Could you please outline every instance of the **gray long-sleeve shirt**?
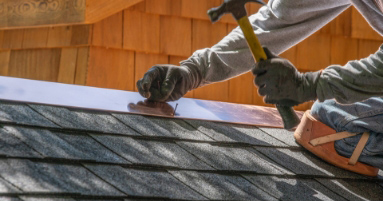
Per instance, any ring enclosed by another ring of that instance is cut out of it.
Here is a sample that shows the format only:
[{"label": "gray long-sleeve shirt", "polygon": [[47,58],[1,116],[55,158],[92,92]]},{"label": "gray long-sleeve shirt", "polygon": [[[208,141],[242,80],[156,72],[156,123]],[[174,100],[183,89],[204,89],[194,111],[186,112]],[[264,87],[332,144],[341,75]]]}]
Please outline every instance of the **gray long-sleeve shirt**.
[{"label": "gray long-sleeve shirt", "polygon": [[[373,29],[374,29],[383,36],[383,13],[373,0],[270,0],[267,6],[263,6],[259,12],[249,17],[251,24],[262,45],[266,46],[272,51],[278,55],[303,40],[318,30],[332,20],[350,6],[355,6],[360,13],[364,16]],[[321,101],[334,98],[339,102],[344,103],[350,103],[366,99],[372,96],[383,96],[383,45],[376,53],[372,54],[367,58],[357,61],[350,61],[345,66],[333,65],[324,69],[318,83],[317,91],[318,99]],[[199,71],[202,75],[201,86],[215,82],[226,80],[247,72],[254,66],[254,60],[249,50],[245,39],[240,29],[236,28],[218,43],[212,47],[196,51],[190,58],[182,62],[181,65],[186,65]]]}]

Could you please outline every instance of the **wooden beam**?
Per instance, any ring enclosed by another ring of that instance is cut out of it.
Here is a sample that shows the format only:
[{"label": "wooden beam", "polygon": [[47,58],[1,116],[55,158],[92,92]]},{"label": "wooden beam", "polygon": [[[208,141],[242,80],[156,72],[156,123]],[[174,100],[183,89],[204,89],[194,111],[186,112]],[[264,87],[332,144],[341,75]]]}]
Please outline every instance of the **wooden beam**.
[{"label": "wooden beam", "polygon": [[142,12],[146,12],[146,2],[145,0],[141,2],[136,4],[136,5],[130,7],[126,10],[137,11]]},{"label": "wooden beam", "polygon": [[39,26],[56,25],[88,24],[92,24],[119,12],[127,8],[143,1],[144,0],[112,0],[114,1],[106,0],[49,0],[51,1],[43,0],[2,0],[0,3],[0,29],[21,28],[27,28]]},{"label": "wooden beam", "polygon": [[207,13],[208,10],[221,4],[221,0],[182,0],[181,9],[181,16],[184,17],[197,19],[201,19],[208,20],[210,21],[208,16]]},{"label": "wooden beam", "polygon": [[53,0],[49,1],[43,0],[3,0],[0,4],[3,9],[2,14],[0,18],[0,28],[21,27],[28,27],[45,25],[54,24],[64,24],[81,23],[85,21],[85,0]]},{"label": "wooden beam", "polygon": [[181,16],[181,10],[182,0],[146,0],[146,7],[145,9],[147,13],[163,15]]},{"label": "wooden beam", "polygon": [[97,22],[107,17],[117,13],[127,8],[143,1],[144,0],[112,0],[114,1],[108,0],[87,0],[86,3],[86,11],[85,18],[86,18],[85,22],[88,23],[92,23]]}]

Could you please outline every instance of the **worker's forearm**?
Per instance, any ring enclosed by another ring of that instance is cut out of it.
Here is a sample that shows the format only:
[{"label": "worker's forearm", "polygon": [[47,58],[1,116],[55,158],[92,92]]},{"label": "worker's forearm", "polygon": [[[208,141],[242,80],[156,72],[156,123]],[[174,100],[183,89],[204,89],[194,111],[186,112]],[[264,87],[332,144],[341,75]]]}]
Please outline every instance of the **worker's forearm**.
[{"label": "worker's forearm", "polygon": [[357,61],[352,61],[343,66],[330,66],[323,71],[318,83],[317,90],[318,99],[322,101],[335,98],[339,103],[351,103],[364,100],[374,96],[383,96],[383,44],[380,49],[375,53],[364,59]]},{"label": "worker's forearm", "polygon": [[[267,46],[274,53],[279,54],[293,46],[326,24],[344,10],[349,7],[349,0],[306,0],[302,1],[292,0],[270,0],[268,5],[261,8],[258,13],[250,17],[253,28],[263,46]],[[213,82],[222,81],[249,71],[254,65],[254,61],[241,31],[238,27],[216,45],[212,47],[197,51],[187,60],[181,63],[184,65],[191,66],[200,70],[202,77],[201,86]]]}]

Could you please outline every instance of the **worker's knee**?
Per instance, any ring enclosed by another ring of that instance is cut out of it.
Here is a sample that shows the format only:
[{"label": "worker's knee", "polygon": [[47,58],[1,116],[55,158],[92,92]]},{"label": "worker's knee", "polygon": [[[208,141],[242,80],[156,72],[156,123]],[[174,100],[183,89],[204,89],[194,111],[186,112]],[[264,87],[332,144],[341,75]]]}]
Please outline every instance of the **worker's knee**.
[{"label": "worker's knee", "polygon": [[341,109],[337,106],[337,104],[335,100],[327,100],[323,102],[316,101],[312,107],[311,110],[311,115],[317,119],[318,120],[330,127],[338,131],[342,130],[343,128],[344,123],[342,123],[342,113]]},{"label": "worker's knee", "polygon": [[327,100],[323,102],[317,102],[312,106],[311,113],[315,118],[339,132],[342,131],[346,131],[358,133],[361,132],[369,132],[371,131],[379,133],[383,133],[383,128],[380,123],[383,122],[383,98],[378,97],[374,97],[369,99],[362,102],[358,102],[351,104],[340,104],[333,100]]}]

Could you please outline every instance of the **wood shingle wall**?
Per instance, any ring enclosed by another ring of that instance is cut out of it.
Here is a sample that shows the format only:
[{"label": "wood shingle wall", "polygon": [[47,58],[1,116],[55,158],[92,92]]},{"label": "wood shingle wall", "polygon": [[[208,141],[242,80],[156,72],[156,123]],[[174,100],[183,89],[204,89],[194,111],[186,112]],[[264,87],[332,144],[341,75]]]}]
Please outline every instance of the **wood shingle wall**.
[{"label": "wood shingle wall", "polygon": [[[236,27],[236,23],[231,16],[226,16],[217,23],[211,24],[206,14],[207,10],[220,4],[223,0],[146,0],[94,24],[18,29],[0,30],[0,75],[102,87],[133,91],[136,90],[135,83],[152,65],[169,63],[177,65],[180,61],[188,58],[195,50],[211,46],[215,44]],[[361,16],[355,9],[350,8],[332,22],[304,41],[281,55],[292,61],[300,71],[312,71],[321,69],[332,64],[344,64],[350,60],[363,58],[376,51],[383,42],[383,38],[373,31]],[[188,93],[186,97],[250,104],[264,105],[262,98],[258,97],[256,90],[252,83],[252,74],[246,74],[231,80],[207,86]],[[258,5],[252,4],[247,7],[251,14],[257,11]],[[296,108],[301,110],[310,108],[311,103],[306,103]]]}]

